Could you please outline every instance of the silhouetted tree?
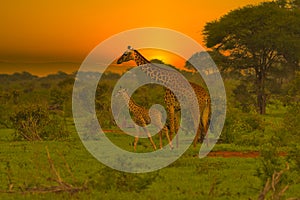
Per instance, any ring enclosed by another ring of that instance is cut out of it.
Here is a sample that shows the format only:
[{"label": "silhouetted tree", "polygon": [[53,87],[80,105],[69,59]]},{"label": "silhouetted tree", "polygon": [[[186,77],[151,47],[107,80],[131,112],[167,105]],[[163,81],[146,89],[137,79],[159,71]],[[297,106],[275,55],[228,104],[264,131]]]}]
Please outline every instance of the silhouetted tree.
[{"label": "silhouetted tree", "polygon": [[295,68],[299,66],[300,48],[300,9],[287,9],[281,6],[278,6],[280,2],[266,2],[256,6],[248,6],[234,10],[219,19],[206,24],[203,33],[205,37],[206,46],[219,52],[227,57],[228,62],[233,69],[238,70],[245,69],[249,70],[253,69],[253,74],[248,74],[253,76],[255,81],[256,99],[259,114],[265,114],[266,110],[266,85],[267,77],[271,74],[275,64],[280,64],[287,67],[293,67]]}]

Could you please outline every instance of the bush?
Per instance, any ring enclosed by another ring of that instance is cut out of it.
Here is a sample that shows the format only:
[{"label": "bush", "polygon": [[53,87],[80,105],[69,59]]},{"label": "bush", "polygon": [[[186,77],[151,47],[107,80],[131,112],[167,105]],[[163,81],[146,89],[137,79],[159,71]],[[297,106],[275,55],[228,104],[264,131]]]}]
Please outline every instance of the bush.
[{"label": "bush", "polygon": [[0,128],[9,128],[11,127],[11,123],[9,119],[9,116],[11,112],[11,108],[9,108],[9,106],[2,104],[0,104]]},{"label": "bush", "polygon": [[64,138],[68,137],[69,133],[66,129],[66,125],[63,119],[56,115],[49,115],[48,110],[42,106],[38,105],[31,105],[33,106],[28,106],[20,108],[10,117],[11,123],[12,121],[12,126],[15,130],[14,136],[16,140],[26,140],[30,141],[41,140],[52,140]]},{"label": "bush", "polygon": [[288,158],[289,162],[294,164],[294,168],[299,172],[300,172],[300,156],[299,151],[300,153],[300,144],[299,144],[292,146],[292,147],[289,152],[288,154]]},{"label": "bush", "polygon": [[290,144],[299,144],[300,140],[300,104],[298,103],[294,104],[293,104],[289,107],[287,112],[284,118],[284,126],[282,131],[281,132],[290,140],[286,141],[286,142]]},{"label": "bush", "polygon": [[222,134],[221,135],[221,140],[225,143],[232,143],[238,141],[236,140],[240,140],[243,135],[249,136],[249,133],[254,132],[262,132],[264,129],[263,121],[262,121],[261,117],[255,114],[241,112],[235,109],[231,110],[227,114]]},{"label": "bush", "polygon": [[273,137],[266,143],[261,145],[260,148],[260,166],[257,171],[257,175],[263,180],[264,183],[267,179],[267,178],[272,176],[275,171],[280,171],[281,167],[282,169],[284,165],[283,161],[279,156],[278,146],[279,145],[275,144],[279,142],[277,138]]},{"label": "bush", "polygon": [[265,139],[265,134],[260,131],[256,130],[255,131],[248,133],[243,134],[238,137],[235,142],[235,144],[243,146],[257,146],[262,145]]},{"label": "bush", "polygon": [[248,82],[243,82],[235,88],[232,92],[235,100],[235,107],[243,111],[244,112],[250,112],[254,110],[255,110],[255,106],[253,102],[255,102],[255,96],[253,95],[253,91],[251,91],[251,89],[253,86]]},{"label": "bush", "polygon": [[103,191],[107,191],[112,190],[120,192],[136,192],[138,193],[146,189],[151,186],[151,185],[156,179],[160,177],[158,172],[153,172],[145,174],[134,174],[116,171],[116,170],[106,167],[103,168],[103,169],[93,174],[89,177],[89,184],[92,188],[96,188],[101,190]]},{"label": "bush", "polygon": [[[259,196],[264,196],[268,199],[268,197],[273,197],[269,199],[281,199],[281,198],[290,185],[297,184],[297,181],[295,181],[295,178],[299,177],[294,169],[290,169],[290,163],[286,162],[286,157],[281,157],[278,150],[278,145],[281,142],[279,138],[274,137],[270,137],[268,142],[260,146],[260,163],[258,167],[256,172],[256,176],[262,181],[262,187],[264,188]],[[261,199],[263,198],[258,198]],[[290,198],[293,199],[295,198]]]}]

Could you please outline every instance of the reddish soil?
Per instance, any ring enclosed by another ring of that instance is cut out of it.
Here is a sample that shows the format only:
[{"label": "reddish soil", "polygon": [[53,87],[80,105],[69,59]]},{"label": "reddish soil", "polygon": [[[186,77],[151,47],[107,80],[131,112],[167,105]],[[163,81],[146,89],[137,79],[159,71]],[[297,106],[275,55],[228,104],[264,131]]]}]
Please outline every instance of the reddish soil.
[{"label": "reddish soil", "polygon": [[[244,152],[225,151],[224,151],[216,151],[212,152],[209,152],[207,156],[210,157],[217,157],[230,158],[234,157],[241,158],[254,158],[259,157],[259,153],[258,151]],[[124,134],[124,132],[120,130],[104,130],[103,129],[104,133],[108,133],[112,132],[117,133]],[[284,152],[280,152],[279,155],[280,156],[285,156],[288,154]]]},{"label": "reddish soil", "polygon": [[[233,157],[244,158],[254,158],[259,157],[259,152],[255,151],[251,152],[239,152],[223,151],[218,151],[216,152],[211,152],[206,156],[211,157],[220,157],[229,158]],[[284,152],[280,152],[279,155],[281,156],[285,156],[288,154]]]},{"label": "reddish soil", "polygon": [[103,130],[104,133],[113,133],[111,132],[116,133],[120,133],[124,134],[125,133],[121,130]]}]

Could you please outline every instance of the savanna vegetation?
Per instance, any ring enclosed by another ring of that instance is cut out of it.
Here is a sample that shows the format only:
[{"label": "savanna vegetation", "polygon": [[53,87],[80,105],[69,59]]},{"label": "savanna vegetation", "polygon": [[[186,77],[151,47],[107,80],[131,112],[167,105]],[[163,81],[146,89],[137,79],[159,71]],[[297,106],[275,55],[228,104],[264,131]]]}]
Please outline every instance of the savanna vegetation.
[{"label": "savanna vegetation", "polygon": [[[133,174],[116,171],[107,167],[96,160],[83,146],[76,132],[72,116],[72,89],[76,74],[68,74],[61,72],[43,77],[38,77],[27,72],[0,75],[0,199],[171,199],[300,199],[300,89],[300,71],[299,67],[300,49],[300,16],[299,1],[288,1],[280,0],[253,6],[249,6],[232,11],[218,20],[207,23],[204,29],[205,42],[223,77],[227,96],[227,115],[221,136],[213,151],[245,152],[259,152],[259,157],[232,157],[228,158],[208,156],[202,159],[198,159],[199,148],[190,147],[181,158],[167,167],[158,171],[144,174]],[[115,84],[122,75],[107,71],[102,76],[96,91],[95,107],[101,127],[106,130],[110,140],[123,149],[133,151],[133,138],[121,133],[111,114],[110,97]],[[148,108],[155,103],[163,105],[163,89],[155,85],[148,85],[138,89],[132,96],[137,103]],[[148,139],[140,139],[137,152],[153,151]],[[191,81],[205,86],[200,76],[196,73],[181,71]],[[190,59],[199,59],[203,64],[207,59],[207,54],[197,53]],[[186,68],[194,68],[186,61]],[[128,128],[133,126],[124,122],[124,126]],[[154,142],[158,144],[158,137],[154,136]],[[93,76],[93,72],[86,72],[88,76]]]}]

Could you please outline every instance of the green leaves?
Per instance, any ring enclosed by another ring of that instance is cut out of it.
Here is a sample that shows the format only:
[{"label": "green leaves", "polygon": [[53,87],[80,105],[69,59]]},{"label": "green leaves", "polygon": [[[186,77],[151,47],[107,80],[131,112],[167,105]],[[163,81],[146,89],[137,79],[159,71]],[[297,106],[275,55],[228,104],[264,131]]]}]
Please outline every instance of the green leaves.
[{"label": "green leaves", "polygon": [[291,60],[296,58],[293,51],[299,48],[300,34],[300,11],[293,11],[281,8],[277,4],[268,2],[270,3],[264,3],[257,6],[248,6],[232,11],[218,20],[206,24],[203,33],[205,37],[206,46],[210,48],[215,48],[225,50],[236,51],[238,49],[240,54],[247,54],[247,57],[251,57],[256,60],[258,65],[260,59],[269,51],[276,51],[277,55],[283,55],[287,59]]},{"label": "green leaves", "polygon": [[300,55],[300,9],[291,9],[291,6],[286,6],[287,2],[268,2],[262,3],[256,6],[248,6],[234,10],[225,15],[218,20],[206,24],[203,33],[205,37],[206,46],[220,52],[229,60],[224,63],[230,63],[232,69],[242,74],[241,69],[251,69],[254,73],[247,75],[255,77],[255,88],[257,99],[256,105],[260,114],[265,114],[267,101],[266,86],[269,78],[278,64],[287,68],[291,68],[295,69],[295,66],[299,67]]},{"label": "green leaves", "polygon": [[29,106],[23,106],[10,117],[11,123],[12,121],[12,126],[15,130],[15,140],[26,140],[30,141],[41,140],[52,140],[64,138],[68,137],[69,133],[66,128],[66,125],[62,119],[55,115],[49,115],[47,109],[42,106],[38,105],[33,105]]}]

